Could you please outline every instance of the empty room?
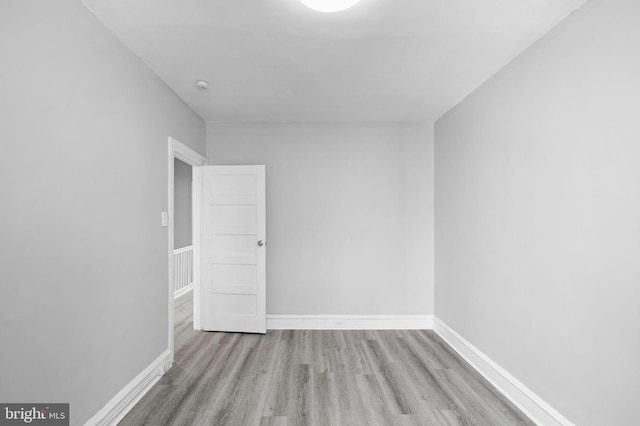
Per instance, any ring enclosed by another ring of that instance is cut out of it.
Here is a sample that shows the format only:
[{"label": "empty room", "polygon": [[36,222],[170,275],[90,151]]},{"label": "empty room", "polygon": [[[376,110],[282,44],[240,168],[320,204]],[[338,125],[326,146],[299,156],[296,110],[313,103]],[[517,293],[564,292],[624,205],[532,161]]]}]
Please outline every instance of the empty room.
[{"label": "empty room", "polygon": [[0,0],[0,127],[3,139],[0,160],[2,266],[0,274],[0,425],[257,425],[453,425],[628,426],[640,423],[640,190],[640,1],[632,0]]}]

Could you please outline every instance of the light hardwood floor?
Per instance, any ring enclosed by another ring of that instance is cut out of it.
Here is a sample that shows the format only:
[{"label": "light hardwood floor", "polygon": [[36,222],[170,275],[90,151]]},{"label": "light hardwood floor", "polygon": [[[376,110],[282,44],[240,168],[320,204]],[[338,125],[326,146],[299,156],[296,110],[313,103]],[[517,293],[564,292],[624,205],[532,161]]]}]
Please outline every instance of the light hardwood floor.
[{"label": "light hardwood floor", "polygon": [[265,336],[211,332],[197,332],[192,329],[191,294],[176,300],[176,353],[174,365],[122,421],[119,425],[265,425],[501,425],[534,425],[524,415],[478,374],[432,331],[269,331]]}]

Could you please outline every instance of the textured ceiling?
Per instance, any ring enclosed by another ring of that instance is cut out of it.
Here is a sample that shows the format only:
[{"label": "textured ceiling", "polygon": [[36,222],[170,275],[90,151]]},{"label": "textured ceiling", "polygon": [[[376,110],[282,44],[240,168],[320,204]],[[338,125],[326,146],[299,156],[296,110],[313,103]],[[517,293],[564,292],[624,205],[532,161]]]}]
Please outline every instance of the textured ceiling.
[{"label": "textured ceiling", "polygon": [[[308,122],[360,122],[431,121],[438,118],[582,4],[584,0],[363,0],[350,10],[333,14],[310,11],[297,0],[82,0],[87,7],[187,103],[207,121]],[[198,78],[210,82],[209,91],[201,91],[194,86]]]}]

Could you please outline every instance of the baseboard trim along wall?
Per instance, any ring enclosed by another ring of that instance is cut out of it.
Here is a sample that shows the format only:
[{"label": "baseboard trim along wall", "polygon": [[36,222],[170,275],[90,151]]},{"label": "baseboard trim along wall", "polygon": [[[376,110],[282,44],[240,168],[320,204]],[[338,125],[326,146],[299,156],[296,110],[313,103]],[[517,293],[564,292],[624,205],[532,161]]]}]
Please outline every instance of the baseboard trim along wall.
[{"label": "baseboard trim along wall", "polygon": [[290,329],[297,330],[301,329],[312,330],[339,330],[343,329],[352,330],[375,329],[379,330],[402,329],[433,329],[433,315],[267,315],[266,328],[284,330]]},{"label": "baseboard trim along wall", "polygon": [[174,299],[176,299],[189,292],[193,290],[193,283],[190,284],[183,288],[174,292]]},{"label": "baseboard trim along wall", "polygon": [[173,359],[173,353],[168,349],[155,360],[137,376],[122,389],[97,413],[88,421],[85,424],[85,426],[109,426],[116,425],[150,389],[171,366]]},{"label": "baseboard trim along wall", "polygon": [[435,317],[433,330],[464,359],[532,420],[538,425],[549,426],[576,426],[563,416],[541,398],[465,339],[439,319]]}]

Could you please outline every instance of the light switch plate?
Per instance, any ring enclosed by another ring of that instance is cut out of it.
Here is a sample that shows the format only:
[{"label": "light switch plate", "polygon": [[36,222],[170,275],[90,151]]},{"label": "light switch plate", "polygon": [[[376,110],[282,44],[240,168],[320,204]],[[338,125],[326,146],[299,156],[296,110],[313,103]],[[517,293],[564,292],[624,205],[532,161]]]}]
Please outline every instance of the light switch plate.
[{"label": "light switch plate", "polygon": [[161,221],[162,227],[167,227],[168,225],[168,212],[161,212]]}]

